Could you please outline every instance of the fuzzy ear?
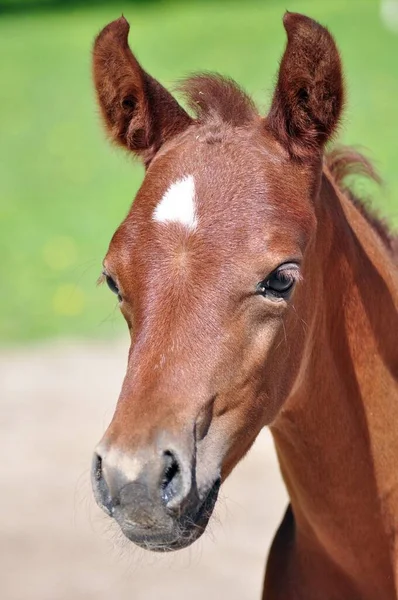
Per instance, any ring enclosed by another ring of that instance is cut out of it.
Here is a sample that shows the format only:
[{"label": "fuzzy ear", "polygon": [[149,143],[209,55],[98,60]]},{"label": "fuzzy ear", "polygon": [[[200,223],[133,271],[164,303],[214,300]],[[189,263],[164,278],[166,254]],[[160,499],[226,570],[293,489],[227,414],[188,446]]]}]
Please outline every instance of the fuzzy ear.
[{"label": "fuzzy ear", "polygon": [[343,104],[343,79],[339,54],[335,43],[329,31],[311,18],[295,13],[286,13],[283,20],[288,39],[286,48],[281,62],[278,79],[270,111],[266,119],[267,125],[278,139],[288,150],[292,157],[306,160],[319,159],[324,146],[337,127]]},{"label": "fuzzy ear", "polygon": [[141,157],[147,166],[163,143],[187,128],[191,122],[191,118],[164,87],[144,71],[130,50],[128,43],[129,24],[123,16],[107,25],[96,38],[93,51],[93,76],[99,104],[106,127],[112,139]]}]

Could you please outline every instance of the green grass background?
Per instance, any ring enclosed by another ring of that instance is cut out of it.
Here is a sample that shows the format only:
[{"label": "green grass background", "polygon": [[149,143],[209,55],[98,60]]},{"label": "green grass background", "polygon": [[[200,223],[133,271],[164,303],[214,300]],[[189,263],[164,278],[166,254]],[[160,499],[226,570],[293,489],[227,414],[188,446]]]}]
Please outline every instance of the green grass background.
[{"label": "green grass background", "polygon": [[[144,67],[166,85],[193,71],[214,70],[232,76],[246,88],[265,111],[285,41],[281,19],[285,9],[302,12],[319,20],[332,30],[341,49],[348,90],[348,102],[340,138],[347,143],[359,144],[368,149],[387,184],[383,190],[372,189],[375,204],[398,225],[397,115],[398,91],[398,35],[384,26],[380,18],[380,3],[376,0],[278,0],[147,2],[93,3],[85,6],[65,2],[54,9],[49,5],[39,10],[0,10],[0,196],[0,341],[4,344],[58,336],[81,337],[105,337],[116,334],[123,325],[114,298],[105,287],[97,288],[95,284],[110,237],[125,214],[143,177],[142,167],[121,151],[110,147],[103,134],[95,104],[90,75],[90,53],[93,37],[106,23],[124,13],[131,24],[130,43]],[[2,5],[14,9],[11,0]]]}]

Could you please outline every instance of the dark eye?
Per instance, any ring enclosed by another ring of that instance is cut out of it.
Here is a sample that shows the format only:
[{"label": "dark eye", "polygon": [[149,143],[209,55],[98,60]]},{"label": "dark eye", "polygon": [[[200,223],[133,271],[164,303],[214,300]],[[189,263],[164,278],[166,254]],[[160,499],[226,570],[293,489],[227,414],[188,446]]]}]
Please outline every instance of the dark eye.
[{"label": "dark eye", "polygon": [[109,288],[113,293],[117,295],[119,302],[121,302],[122,298],[118,288],[113,278],[109,275],[105,273],[104,273],[106,280],[106,282]]},{"label": "dark eye", "polygon": [[296,282],[300,277],[299,268],[297,264],[293,263],[285,263],[273,271],[268,277],[258,284],[257,289],[257,293],[271,298],[272,299],[288,298],[290,295]]}]

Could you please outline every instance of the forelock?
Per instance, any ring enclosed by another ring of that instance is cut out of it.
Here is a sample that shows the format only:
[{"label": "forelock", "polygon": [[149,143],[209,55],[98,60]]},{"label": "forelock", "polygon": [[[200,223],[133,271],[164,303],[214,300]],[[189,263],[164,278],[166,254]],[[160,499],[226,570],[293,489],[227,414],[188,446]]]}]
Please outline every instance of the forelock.
[{"label": "forelock", "polygon": [[257,116],[257,110],[252,100],[240,87],[235,81],[216,74],[201,73],[188,78],[178,86],[178,90],[183,93],[188,105],[193,111],[199,121],[204,122],[213,120],[217,120],[235,126],[241,126],[246,125],[254,120]]}]

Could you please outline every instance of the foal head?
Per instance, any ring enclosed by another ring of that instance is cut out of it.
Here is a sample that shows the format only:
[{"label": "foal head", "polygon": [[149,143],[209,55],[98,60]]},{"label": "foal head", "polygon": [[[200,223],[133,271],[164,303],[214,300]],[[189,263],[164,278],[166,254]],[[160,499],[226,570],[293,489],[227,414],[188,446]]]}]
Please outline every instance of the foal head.
[{"label": "foal head", "polygon": [[117,294],[131,337],[127,371],[114,417],[94,455],[93,485],[98,504],[116,519],[125,535],[139,545],[156,550],[178,549],[192,543],[204,530],[215,503],[220,484],[251,446],[262,426],[272,422],[295,383],[304,347],[304,334],[299,320],[305,316],[307,282],[299,282],[316,225],[315,207],[321,179],[323,146],[336,128],[342,104],[342,83],[339,55],[328,30],[304,16],[288,13],[283,19],[288,38],[269,115],[261,118],[249,98],[232,82],[216,76],[197,76],[187,81],[183,88],[196,117],[191,117],[162,86],[142,69],[127,44],[129,25],[123,17],[107,26],[99,35],[94,46],[94,77],[99,103],[108,132],[116,142],[142,158],[148,170],[130,212],[115,233],[104,261],[104,274],[111,290]]}]

